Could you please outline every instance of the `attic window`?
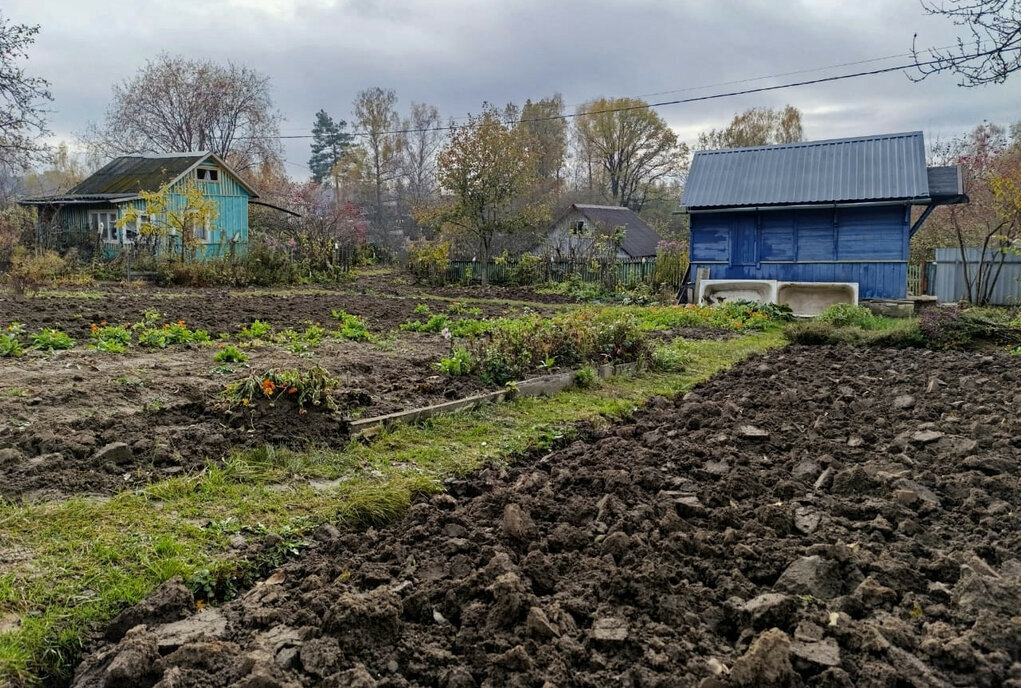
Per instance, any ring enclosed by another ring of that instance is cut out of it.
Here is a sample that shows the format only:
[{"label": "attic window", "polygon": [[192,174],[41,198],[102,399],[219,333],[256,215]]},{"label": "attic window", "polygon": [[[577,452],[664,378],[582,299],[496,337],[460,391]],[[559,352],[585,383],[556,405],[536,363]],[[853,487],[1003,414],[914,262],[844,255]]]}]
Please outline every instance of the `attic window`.
[{"label": "attic window", "polygon": [[196,176],[198,181],[218,182],[218,170],[211,168],[198,168],[196,171]]},{"label": "attic window", "polygon": [[572,227],[571,233],[575,235],[583,235],[585,228],[585,223],[582,219],[582,221],[577,221]]}]

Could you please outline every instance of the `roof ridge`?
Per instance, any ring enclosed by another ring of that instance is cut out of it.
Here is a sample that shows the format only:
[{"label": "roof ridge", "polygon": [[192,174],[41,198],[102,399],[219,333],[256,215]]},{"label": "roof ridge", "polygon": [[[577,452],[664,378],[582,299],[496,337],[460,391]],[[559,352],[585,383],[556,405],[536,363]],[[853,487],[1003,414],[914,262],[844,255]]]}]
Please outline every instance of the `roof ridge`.
[{"label": "roof ridge", "polygon": [[911,131],[837,138],[764,145],[726,148],[699,150],[695,151],[695,155],[710,154],[720,154],[734,152],[746,152],[756,150],[776,150],[839,143],[848,143],[908,137],[923,137],[923,130]]}]

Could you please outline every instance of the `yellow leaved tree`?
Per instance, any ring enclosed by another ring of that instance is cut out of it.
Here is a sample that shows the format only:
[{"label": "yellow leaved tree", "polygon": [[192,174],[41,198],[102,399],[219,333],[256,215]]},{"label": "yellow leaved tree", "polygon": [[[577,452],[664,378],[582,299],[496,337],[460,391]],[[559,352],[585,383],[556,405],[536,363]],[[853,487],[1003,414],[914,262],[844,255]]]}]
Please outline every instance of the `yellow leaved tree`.
[{"label": "yellow leaved tree", "polygon": [[208,233],[218,213],[215,202],[207,196],[194,180],[188,179],[175,186],[173,191],[166,182],[155,192],[140,191],[139,195],[145,206],[141,208],[133,206],[127,209],[116,223],[118,227],[130,226],[137,228],[138,236],[151,238],[176,237],[180,242],[180,256],[182,261],[187,261],[194,253],[195,248],[208,240]]}]

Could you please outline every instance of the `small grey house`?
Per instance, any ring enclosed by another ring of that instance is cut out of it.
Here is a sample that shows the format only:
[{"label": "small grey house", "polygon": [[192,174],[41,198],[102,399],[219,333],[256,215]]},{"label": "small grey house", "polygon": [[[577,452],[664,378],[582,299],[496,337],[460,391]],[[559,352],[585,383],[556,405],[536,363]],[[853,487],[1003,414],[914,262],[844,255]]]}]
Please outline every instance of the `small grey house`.
[{"label": "small grey house", "polygon": [[586,257],[593,252],[593,244],[597,237],[612,235],[618,228],[622,230],[623,238],[617,250],[617,259],[655,258],[657,246],[662,239],[655,230],[630,209],[624,207],[581,204],[573,204],[554,224],[548,240],[550,249],[557,260],[569,260]]}]

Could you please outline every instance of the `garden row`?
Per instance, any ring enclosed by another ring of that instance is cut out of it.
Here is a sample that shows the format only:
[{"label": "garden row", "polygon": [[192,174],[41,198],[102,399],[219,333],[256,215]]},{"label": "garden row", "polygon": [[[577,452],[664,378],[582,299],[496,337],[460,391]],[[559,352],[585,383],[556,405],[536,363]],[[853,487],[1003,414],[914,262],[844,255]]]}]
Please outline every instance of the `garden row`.
[{"label": "garden row", "polygon": [[830,308],[814,320],[788,326],[783,334],[793,343],[812,345],[841,344],[859,346],[885,346],[899,348],[928,348],[938,350],[962,350],[981,346],[1006,347],[1016,355],[1021,355],[1021,313],[1000,309],[977,308],[963,309],[956,306],[929,307],[922,311],[918,318],[895,320],[874,315],[869,309],[861,306],[839,305]]}]

